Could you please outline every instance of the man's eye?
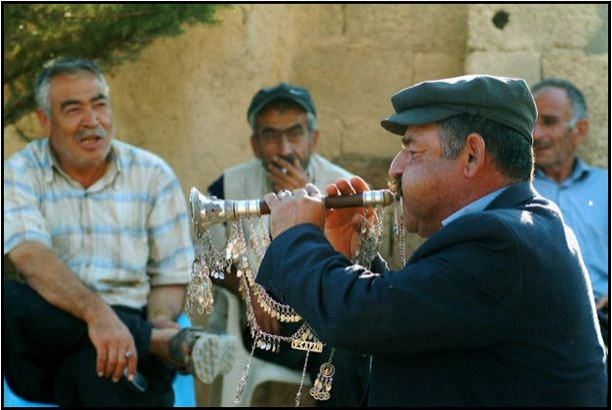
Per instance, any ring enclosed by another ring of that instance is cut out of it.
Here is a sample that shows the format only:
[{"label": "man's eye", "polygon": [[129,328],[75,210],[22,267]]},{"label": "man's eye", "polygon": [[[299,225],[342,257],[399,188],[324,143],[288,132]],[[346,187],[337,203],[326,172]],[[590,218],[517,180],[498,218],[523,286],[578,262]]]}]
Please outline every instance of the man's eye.
[{"label": "man's eye", "polygon": [[264,140],[269,142],[276,141],[278,138],[279,140],[280,135],[279,133],[272,131],[264,131],[261,135]]},{"label": "man's eye", "polygon": [[291,129],[287,131],[287,136],[291,139],[298,139],[302,137],[303,135],[303,131],[301,127],[296,127],[298,128]]},{"label": "man's eye", "polygon": [[539,119],[541,120],[541,124],[545,126],[552,126],[557,124],[559,120],[557,117],[551,116],[543,116]]}]

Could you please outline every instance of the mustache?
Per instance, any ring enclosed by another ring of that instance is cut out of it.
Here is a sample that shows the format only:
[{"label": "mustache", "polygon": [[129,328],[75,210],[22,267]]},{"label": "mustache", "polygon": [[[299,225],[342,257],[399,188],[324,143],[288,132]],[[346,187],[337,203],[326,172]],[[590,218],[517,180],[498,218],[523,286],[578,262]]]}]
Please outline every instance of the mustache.
[{"label": "mustache", "polygon": [[79,140],[80,139],[91,137],[106,138],[107,134],[105,130],[101,127],[98,127],[94,129],[84,129],[78,132],[77,132],[76,136]]},{"label": "mustache", "polygon": [[302,168],[306,169],[309,163],[309,157],[305,160],[301,158],[291,154],[284,156],[283,155],[279,155],[279,157],[288,162],[293,165],[296,158],[302,167]]},{"label": "mustache", "polygon": [[403,196],[402,187],[402,177],[403,176],[399,175],[389,179],[387,183],[388,187],[389,191],[390,190],[397,195],[402,196]]},{"label": "mustache", "polygon": [[549,144],[544,142],[536,141],[534,141],[533,146],[534,149],[541,148],[541,147],[545,147],[549,146]]}]

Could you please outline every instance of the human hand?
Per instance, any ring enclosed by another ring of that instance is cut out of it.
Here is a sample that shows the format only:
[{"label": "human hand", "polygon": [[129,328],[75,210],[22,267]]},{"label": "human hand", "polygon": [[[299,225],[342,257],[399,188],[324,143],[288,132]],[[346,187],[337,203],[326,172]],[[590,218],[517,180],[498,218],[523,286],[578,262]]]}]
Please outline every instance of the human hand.
[{"label": "human hand", "polygon": [[606,319],[608,316],[607,311],[609,307],[609,303],[608,298],[609,295],[606,295],[602,297],[596,302],[596,310],[601,310],[606,312]]},{"label": "human hand", "polygon": [[267,333],[276,335],[280,335],[280,324],[278,320],[270,316],[260,305],[255,299],[256,298],[251,298],[251,303],[256,322],[261,330]]},{"label": "human hand", "polygon": [[289,158],[275,157],[272,162],[268,167],[268,176],[273,185],[274,192],[277,192],[283,189],[286,189],[291,191],[298,188],[303,188],[309,182],[308,177],[299,160],[299,158],[295,157]]},{"label": "human hand", "polygon": [[[360,230],[365,211],[365,216],[367,220],[367,227],[374,221],[375,215],[372,208],[361,208],[354,208],[332,209],[328,211],[324,229],[325,235],[336,251],[341,253],[350,260],[352,259],[359,244],[360,236]],[[370,191],[367,184],[361,177],[353,177],[350,182],[343,178],[338,180],[335,184],[331,184],[326,187],[327,196],[350,195]]]},{"label": "human hand", "polygon": [[125,324],[121,321],[110,307],[106,305],[105,309],[101,309],[95,317],[87,322],[88,330],[88,334],[96,350],[97,355],[96,364],[96,372],[101,377],[110,377],[114,382],[118,382],[122,376],[124,368],[127,366],[128,372],[128,379],[132,379],[136,373],[138,357],[133,337]]},{"label": "human hand", "polygon": [[292,194],[285,196],[280,199],[275,193],[269,193],[264,195],[264,199],[271,211],[270,218],[270,235],[275,238],[286,230],[294,226],[304,223],[311,223],[318,226],[322,231],[325,223],[326,212],[320,191],[313,185],[308,183],[305,188],[299,188],[294,190]]}]

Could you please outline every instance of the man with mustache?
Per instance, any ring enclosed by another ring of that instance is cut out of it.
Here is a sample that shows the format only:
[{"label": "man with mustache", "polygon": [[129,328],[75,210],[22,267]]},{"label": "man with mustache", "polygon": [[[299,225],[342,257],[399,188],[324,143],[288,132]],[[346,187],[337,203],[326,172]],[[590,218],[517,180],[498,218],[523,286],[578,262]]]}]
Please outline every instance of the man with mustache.
[{"label": "man with mustache", "polygon": [[586,101],[581,91],[570,81],[558,78],[548,78],[531,87],[539,115],[533,132],[536,169],[534,179],[534,187],[545,197],[557,203],[563,215],[565,223],[573,230],[579,243],[590,278],[598,312],[599,323],[608,349],[610,337],[608,292],[609,284],[609,235],[608,226],[609,194],[608,187],[609,175],[607,170],[589,165],[577,157],[576,149],[587,138],[590,124]]},{"label": "man with mustache", "polygon": [[[527,84],[521,79],[476,75],[420,83],[396,93],[391,99],[396,113],[382,121],[383,128],[400,136],[403,147],[390,165],[389,175],[400,183],[405,229],[429,239],[415,251],[403,269],[391,271],[379,256],[372,261],[372,269],[350,263],[359,240],[362,213],[360,209],[325,210],[319,189],[310,184],[281,199],[271,192],[264,197],[271,210],[270,231],[273,239],[261,264],[257,279],[280,303],[291,305],[312,327],[319,337],[332,345],[372,355],[371,379],[366,403],[371,406],[601,406],[605,405],[606,377],[603,341],[596,323],[594,301],[589,291],[588,275],[574,236],[564,224],[558,208],[535,191],[531,183],[533,171],[532,133],[536,118],[536,108]],[[328,185],[326,195],[344,195],[366,191],[368,186],[358,177]]]},{"label": "man with mustache", "polygon": [[67,406],[171,406],[174,401],[172,382],[176,368],[186,370],[189,366],[189,352],[199,335],[190,329],[181,331],[175,320],[182,310],[193,254],[185,202],[181,187],[170,167],[156,155],[114,139],[114,127],[108,85],[98,66],[90,60],[59,59],[43,69],[36,83],[37,116],[47,138],[33,141],[4,164],[4,255],[14,266],[21,280],[5,280],[3,292],[3,371],[9,386],[24,399]]},{"label": "man with mustache", "polygon": [[[257,199],[269,192],[278,192],[283,189],[291,190],[304,187],[309,182],[321,188],[341,177],[349,178],[352,174],[332,163],[315,152],[319,134],[316,109],[309,91],[302,87],[282,82],[275,86],[260,89],[254,96],[247,110],[247,119],[252,130],[250,141],[255,159],[228,169],[208,187],[209,194],[221,199]],[[337,370],[330,399],[326,402],[317,401],[317,405],[334,406],[354,406],[359,404],[366,381],[368,364],[367,358],[339,349],[334,354],[334,363]],[[266,352],[256,348],[256,354],[263,358],[297,370],[303,370],[304,352],[286,348],[277,353]],[[283,326],[274,318],[264,312],[259,303],[253,301],[252,305],[258,324],[264,331],[275,334],[289,335],[296,331],[300,324]],[[330,353],[327,346],[322,354],[310,354],[308,371],[313,380],[316,376],[320,365],[328,359]],[[225,228],[221,225],[215,225],[209,229],[220,245],[226,242]],[[237,292],[238,283],[234,275],[226,275],[221,284]],[[243,337],[250,339],[246,329]]]},{"label": "man with mustache", "polygon": [[598,308],[607,314],[609,277],[608,268],[608,170],[587,165],[576,156],[576,148],[588,137],[589,121],[586,102],[582,92],[572,83],[564,79],[550,78],[535,84],[532,89],[538,112],[538,116],[533,134],[536,170],[534,180],[534,186],[542,195],[557,203],[562,212],[565,222],[575,233],[589,273]]}]

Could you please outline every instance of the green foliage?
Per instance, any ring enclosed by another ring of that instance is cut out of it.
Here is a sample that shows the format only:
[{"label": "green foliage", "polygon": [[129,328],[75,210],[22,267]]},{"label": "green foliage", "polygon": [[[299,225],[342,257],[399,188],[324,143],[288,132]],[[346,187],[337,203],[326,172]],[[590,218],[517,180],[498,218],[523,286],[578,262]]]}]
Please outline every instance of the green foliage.
[{"label": "green foliage", "polygon": [[3,25],[3,83],[5,94],[3,109],[4,126],[16,121],[22,116],[35,108],[33,88],[36,77],[46,62],[58,57],[73,57],[94,59],[104,71],[123,61],[137,57],[138,53],[156,37],[182,34],[182,26],[200,23],[212,24],[218,21],[215,17],[215,4],[166,4],[162,3],[108,4],[40,4],[34,3],[6,4],[2,5]]}]

